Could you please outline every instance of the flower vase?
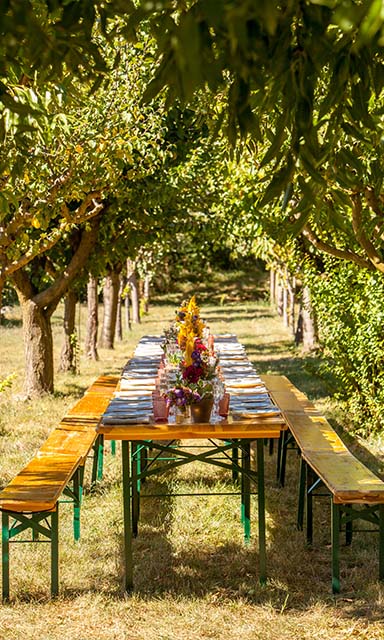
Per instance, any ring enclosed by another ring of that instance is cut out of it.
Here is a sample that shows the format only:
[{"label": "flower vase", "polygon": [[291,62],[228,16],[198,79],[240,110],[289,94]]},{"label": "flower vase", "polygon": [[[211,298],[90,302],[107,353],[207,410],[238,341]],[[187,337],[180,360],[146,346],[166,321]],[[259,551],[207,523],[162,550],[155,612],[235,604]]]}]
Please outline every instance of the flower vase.
[{"label": "flower vase", "polygon": [[206,397],[196,403],[190,405],[191,413],[191,419],[193,423],[206,423],[210,421],[211,414],[213,407],[214,402],[212,397]]},{"label": "flower vase", "polygon": [[187,423],[189,420],[189,408],[186,406],[177,406],[175,412],[175,420],[176,424],[180,424]]}]

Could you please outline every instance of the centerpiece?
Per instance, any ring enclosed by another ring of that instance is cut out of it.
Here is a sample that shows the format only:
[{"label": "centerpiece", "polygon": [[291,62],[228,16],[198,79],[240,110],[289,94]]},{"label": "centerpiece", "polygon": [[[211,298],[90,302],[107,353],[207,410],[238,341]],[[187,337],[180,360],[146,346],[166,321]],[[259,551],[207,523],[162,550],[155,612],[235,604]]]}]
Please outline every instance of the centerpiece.
[{"label": "centerpiece", "polygon": [[[189,406],[192,422],[209,422],[214,402],[215,382],[218,376],[218,359],[214,352],[213,341],[208,339],[209,331],[201,317],[194,295],[188,302],[184,302],[176,313],[176,317],[172,332],[167,333],[164,348],[165,355],[172,354],[172,359],[175,363],[174,355],[178,349],[178,362],[173,386],[167,390],[164,394],[170,407],[174,407],[186,417],[186,411]],[[177,348],[168,342],[171,335],[175,336]]]}]

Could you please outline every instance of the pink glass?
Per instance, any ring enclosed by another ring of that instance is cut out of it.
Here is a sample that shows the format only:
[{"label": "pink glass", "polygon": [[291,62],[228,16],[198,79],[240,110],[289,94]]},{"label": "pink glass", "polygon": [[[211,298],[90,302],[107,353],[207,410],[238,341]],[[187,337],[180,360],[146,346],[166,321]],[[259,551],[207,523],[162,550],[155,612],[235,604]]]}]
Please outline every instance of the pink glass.
[{"label": "pink glass", "polygon": [[152,397],[153,411],[155,422],[160,422],[164,423],[168,422],[169,407],[165,398],[156,391],[152,393]]},{"label": "pink glass", "polygon": [[219,406],[218,411],[219,415],[223,417],[227,417],[228,415],[230,398],[230,394],[226,392],[223,396],[219,402]]}]

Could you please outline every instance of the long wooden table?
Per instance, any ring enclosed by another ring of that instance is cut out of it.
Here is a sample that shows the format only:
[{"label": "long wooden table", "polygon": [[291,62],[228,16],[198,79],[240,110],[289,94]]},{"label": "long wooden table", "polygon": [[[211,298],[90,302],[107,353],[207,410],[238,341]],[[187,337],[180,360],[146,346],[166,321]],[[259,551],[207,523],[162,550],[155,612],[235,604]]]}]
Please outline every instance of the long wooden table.
[{"label": "long wooden table", "polygon": [[[282,418],[264,416],[235,420],[230,416],[219,423],[189,424],[166,423],[168,424],[147,423],[130,425],[124,424],[100,424],[97,430],[107,440],[121,441],[122,461],[124,536],[124,563],[125,567],[124,588],[129,592],[133,587],[133,566],[132,539],[137,533],[139,511],[140,485],[143,479],[155,474],[164,473],[177,467],[197,461],[215,465],[238,473],[241,479],[241,509],[245,540],[248,543],[250,536],[250,509],[251,481],[257,486],[258,506],[259,576],[260,583],[265,583],[267,575],[266,564],[265,488],[264,475],[264,439],[277,439],[286,426]],[[164,457],[161,465],[141,464],[141,452],[148,447],[158,452],[158,456]],[[192,453],[183,446],[183,440],[206,440],[210,446],[202,452]],[[250,451],[252,442],[256,443],[256,454],[257,468],[255,472],[251,467],[251,458]],[[233,448],[241,452],[238,461],[230,454]]]}]

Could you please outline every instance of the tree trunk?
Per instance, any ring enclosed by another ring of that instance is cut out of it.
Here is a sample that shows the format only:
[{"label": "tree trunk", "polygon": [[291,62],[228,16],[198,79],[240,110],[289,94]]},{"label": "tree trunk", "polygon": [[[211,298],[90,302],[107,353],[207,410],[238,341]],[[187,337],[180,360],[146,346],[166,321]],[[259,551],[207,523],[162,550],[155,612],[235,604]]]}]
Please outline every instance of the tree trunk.
[{"label": "tree trunk", "polygon": [[276,279],[276,273],[272,267],[270,270],[270,305],[273,306],[275,305],[275,299]]},{"label": "tree trunk", "polygon": [[119,288],[119,273],[116,269],[111,269],[105,279],[105,283],[103,289],[103,297],[104,307],[103,322],[99,344],[99,347],[109,349],[114,349],[114,342],[116,325],[117,307]]},{"label": "tree trunk", "polygon": [[96,243],[100,219],[93,219],[88,227],[79,233],[79,240],[67,265],[59,270],[51,285],[44,289],[45,279],[40,281],[41,291],[37,288],[38,283],[36,274],[43,270],[39,269],[33,272],[34,261],[30,261],[28,270],[20,269],[14,272],[12,276],[23,313],[23,326],[25,349],[25,375],[24,390],[28,397],[52,393],[54,376],[52,335],[50,322],[52,314],[63,295],[65,295],[74,279],[79,275],[91,251]]},{"label": "tree trunk", "polygon": [[140,301],[138,281],[136,271],[136,266],[134,262],[130,260],[127,260],[127,266],[128,282],[130,286],[131,290],[132,321],[134,323],[140,323]]},{"label": "tree trunk", "polygon": [[76,306],[78,299],[77,294],[71,289],[69,289],[65,297],[64,304],[64,341],[61,353],[58,371],[77,373],[78,371],[77,353],[76,342],[76,330],[75,326],[76,312]]},{"label": "tree trunk", "polygon": [[19,295],[22,311],[25,355],[25,371],[24,392],[27,397],[34,397],[53,392],[54,367],[53,366],[53,346],[51,326],[51,314],[44,308],[40,308],[33,300],[27,299],[21,299]]},{"label": "tree trunk", "polygon": [[295,333],[295,326],[296,322],[295,315],[296,291],[296,280],[293,276],[292,280],[288,280],[289,305],[289,311],[288,309],[289,317],[289,325],[291,329],[293,334]]},{"label": "tree trunk", "polygon": [[316,321],[311,301],[310,291],[308,287],[304,285],[302,292],[302,307],[301,311],[302,315],[302,325],[303,349],[306,351],[312,351],[316,349],[318,345],[318,335]]},{"label": "tree trunk", "polygon": [[125,296],[125,319],[127,332],[130,332],[132,328],[131,324],[130,307],[130,296],[128,292],[127,292]]},{"label": "tree trunk", "polygon": [[124,289],[124,277],[121,275],[120,277],[119,286],[117,306],[116,323],[116,336],[117,340],[121,341],[123,340],[122,319],[122,300]]},{"label": "tree trunk", "polygon": [[283,316],[284,310],[284,293],[282,281],[281,277],[278,273],[276,287],[276,296],[277,312],[279,316]]},{"label": "tree trunk", "polygon": [[96,361],[99,360],[97,349],[98,316],[98,303],[97,278],[89,274],[89,279],[87,285],[87,311],[88,311],[86,332],[85,345],[85,352],[86,358],[91,359]]},{"label": "tree trunk", "polygon": [[151,278],[149,274],[146,274],[144,279],[143,292],[143,297],[144,309],[147,314],[149,310],[150,289],[150,286]]}]

